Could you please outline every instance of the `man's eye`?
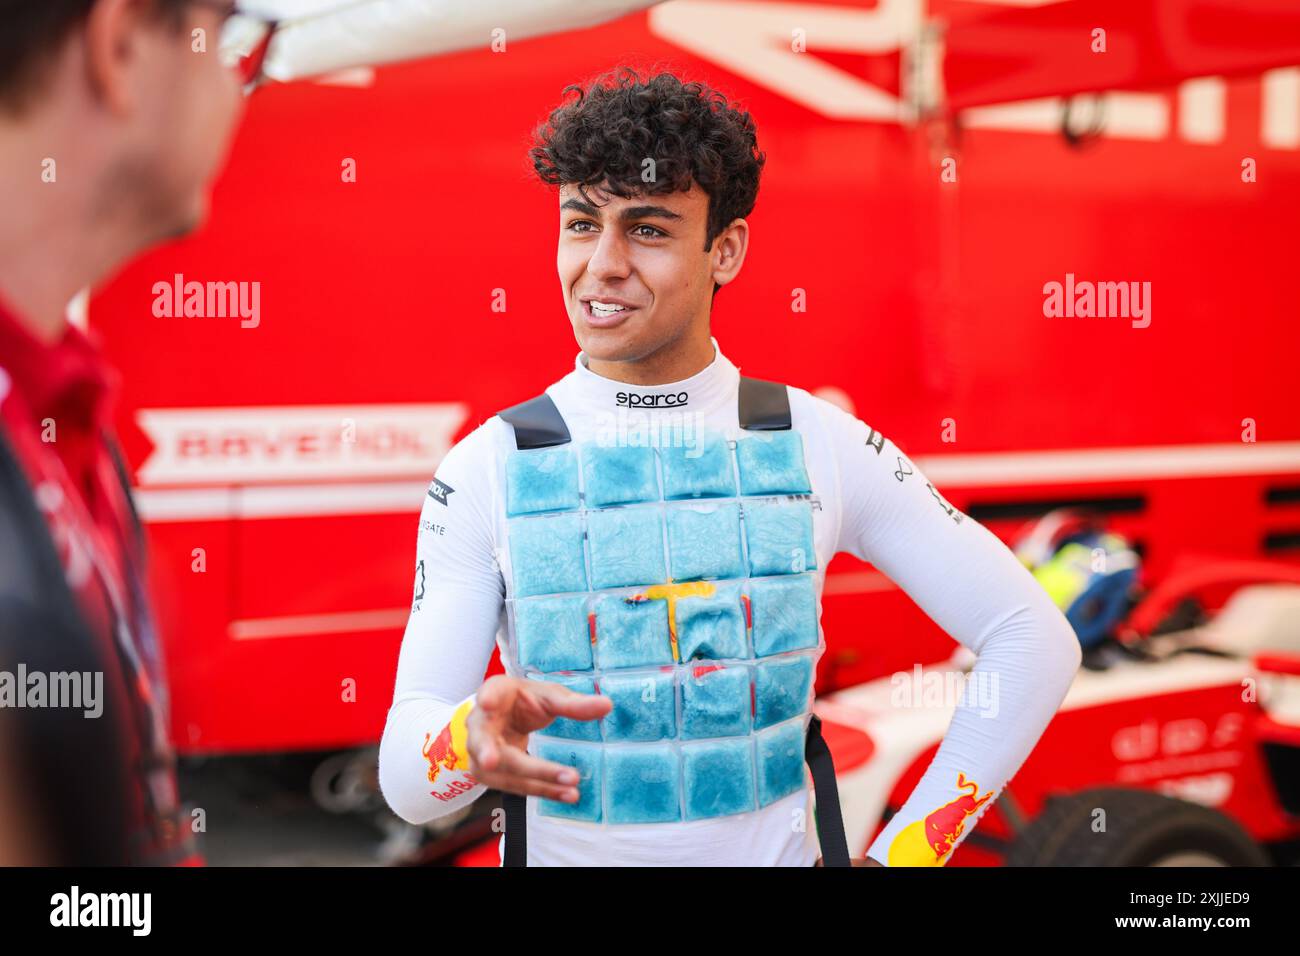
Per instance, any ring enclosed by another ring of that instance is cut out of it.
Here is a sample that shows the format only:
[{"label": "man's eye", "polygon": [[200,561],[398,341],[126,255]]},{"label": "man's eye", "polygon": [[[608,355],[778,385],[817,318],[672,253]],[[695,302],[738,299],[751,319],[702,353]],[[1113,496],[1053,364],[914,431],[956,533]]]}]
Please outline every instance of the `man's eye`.
[{"label": "man's eye", "polygon": [[[655,238],[668,235],[655,227],[645,224],[641,224],[634,228],[634,233],[639,234],[643,238]],[[641,230],[648,230],[648,232],[638,232]]]},{"label": "man's eye", "polygon": [[586,227],[592,227],[594,230],[594,225],[588,221],[584,220],[576,220],[567,225],[566,229],[573,232],[585,232],[589,231]]}]

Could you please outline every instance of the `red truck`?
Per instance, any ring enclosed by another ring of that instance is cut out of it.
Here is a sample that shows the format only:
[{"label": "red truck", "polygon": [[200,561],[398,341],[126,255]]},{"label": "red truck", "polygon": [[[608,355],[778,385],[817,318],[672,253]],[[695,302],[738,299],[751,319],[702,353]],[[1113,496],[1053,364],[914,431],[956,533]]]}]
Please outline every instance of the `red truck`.
[{"label": "red truck", "polygon": [[[316,752],[353,771],[364,766],[383,726],[411,593],[417,513],[437,461],[463,433],[567,372],[575,352],[553,272],[554,198],[526,165],[529,134],[570,84],[620,64],[670,69],[714,84],[752,111],[767,160],[746,274],[718,300],[713,333],[744,372],[803,386],[852,410],[911,454],[952,504],[1006,538],[1026,520],[1066,504],[1100,513],[1139,546],[1147,582],[1161,582],[1185,552],[1300,566],[1300,418],[1296,390],[1295,226],[1300,214],[1300,52],[1258,30],[1251,4],[1174,3],[1193,23],[1196,6],[1230,24],[1186,55],[1083,78],[1090,64],[1052,72],[1050,49],[1052,5],[905,0],[782,3],[677,0],[589,29],[284,84],[257,91],[202,233],[141,260],[92,298],[88,318],[125,378],[117,420],[149,531],[171,678],[173,734],[184,756]],[[820,689],[830,718],[852,727],[837,752],[847,813],[865,838],[928,758],[920,751],[855,809],[863,702],[883,676],[948,659],[954,644],[878,571],[842,555],[827,572]],[[1070,759],[1035,770],[1071,786],[1092,783],[1097,734],[1164,737],[1170,720],[1233,712],[1207,684],[1164,714],[1110,706],[1104,733],[1088,690],[1060,715],[1042,746],[1064,734]],[[1063,314],[1051,306],[1052,291],[1145,289],[1145,305],[1126,314]],[[1112,49],[1151,40],[1114,2],[1055,4],[1113,20]],[[1259,837],[1296,832],[1276,793]],[[221,315],[185,316],[189,295],[228,302]],[[1189,776],[1181,772],[1129,781],[1142,789]],[[1232,29],[1253,37],[1244,55]]]}]

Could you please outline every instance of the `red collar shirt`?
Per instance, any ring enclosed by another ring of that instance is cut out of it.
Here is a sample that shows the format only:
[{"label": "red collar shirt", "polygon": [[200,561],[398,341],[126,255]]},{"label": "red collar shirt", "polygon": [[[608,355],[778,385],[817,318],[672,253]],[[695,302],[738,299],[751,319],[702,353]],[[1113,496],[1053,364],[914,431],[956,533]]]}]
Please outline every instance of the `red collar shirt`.
[{"label": "red collar shirt", "polygon": [[109,435],[116,377],[85,333],[70,325],[56,342],[46,343],[33,336],[0,302],[0,424],[27,477],[51,535],[69,585],[97,641],[105,667],[105,696],[109,702],[122,700],[129,732],[126,750],[139,788],[133,799],[138,825],[130,837],[132,860],[139,862],[194,862],[188,830],[180,821],[173,756],[167,734],[165,678],[143,580],[143,560],[130,503],[118,475]]}]

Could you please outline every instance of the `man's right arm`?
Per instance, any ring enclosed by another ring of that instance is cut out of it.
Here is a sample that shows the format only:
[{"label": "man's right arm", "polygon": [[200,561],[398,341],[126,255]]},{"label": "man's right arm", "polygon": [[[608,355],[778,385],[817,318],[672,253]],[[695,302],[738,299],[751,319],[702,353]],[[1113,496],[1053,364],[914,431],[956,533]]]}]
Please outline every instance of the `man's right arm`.
[{"label": "man's right arm", "polygon": [[421,512],[412,607],[401,647],[394,697],[380,746],[379,782],[387,802],[397,815],[414,824],[427,822],[472,802],[487,789],[470,775],[466,739],[466,720],[491,658],[504,597],[504,583],[495,559],[490,475],[494,464],[489,422],[462,440],[445,456],[426,495]]}]

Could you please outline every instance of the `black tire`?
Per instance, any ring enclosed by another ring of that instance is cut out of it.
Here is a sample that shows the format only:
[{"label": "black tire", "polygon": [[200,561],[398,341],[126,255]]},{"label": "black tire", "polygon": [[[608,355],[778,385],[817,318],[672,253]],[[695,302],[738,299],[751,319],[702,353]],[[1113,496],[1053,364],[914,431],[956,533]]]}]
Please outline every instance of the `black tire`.
[{"label": "black tire", "polygon": [[[1204,862],[1190,862],[1186,865],[1269,866],[1271,860],[1235,820],[1211,808],[1149,791],[1116,787],[1101,787],[1066,796],[1049,798],[1040,814],[1019,834],[1005,858],[1006,866],[1152,866],[1181,854],[1194,854]],[[1105,810],[1106,831],[1093,831],[1094,811]]]}]

